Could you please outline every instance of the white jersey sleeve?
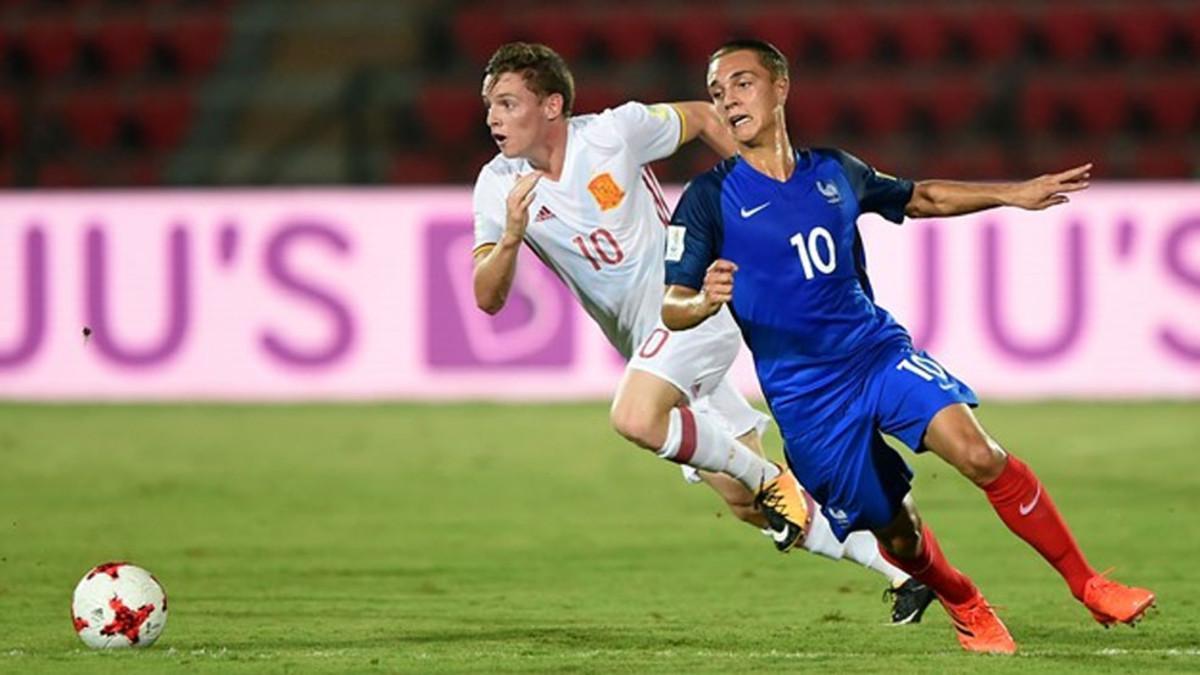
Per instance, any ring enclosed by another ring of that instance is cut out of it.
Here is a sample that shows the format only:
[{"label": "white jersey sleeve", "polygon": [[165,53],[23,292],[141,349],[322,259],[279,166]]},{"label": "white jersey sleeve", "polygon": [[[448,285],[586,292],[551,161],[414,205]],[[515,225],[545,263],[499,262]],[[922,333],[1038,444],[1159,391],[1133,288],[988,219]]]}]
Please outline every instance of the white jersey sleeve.
[{"label": "white jersey sleeve", "polygon": [[631,101],[609,111],[616,129],[628,146],[632,155],[639,164],[647,164],[671,155],[678,149],[683,137],[683,120],[677,108],[670,104],[656,104],[648,106],[638,102]]},{"label": "white jersey sleeve", "polygon": [[500,176],[490,168],[490,165],[485,165],[477,178],[473,192],[474,243],[473,250],[485,245],[499,243],[505,229],[507,195],[501,183]]}]

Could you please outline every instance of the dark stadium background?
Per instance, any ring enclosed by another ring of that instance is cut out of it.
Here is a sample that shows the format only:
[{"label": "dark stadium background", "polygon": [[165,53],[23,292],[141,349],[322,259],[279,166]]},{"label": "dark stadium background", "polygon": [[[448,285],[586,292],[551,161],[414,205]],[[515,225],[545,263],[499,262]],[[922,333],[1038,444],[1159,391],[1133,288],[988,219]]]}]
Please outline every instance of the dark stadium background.
[{"label": "dark stadium background", "polygon": [[[494,150],[485,135],[477,92],[482,67],[495,45],[513,39],[544,41],[559,50],[573,66],[580,88],[576,109],[586,113],[632,98],[648,101],[702,98],[703,65],[711,48],[730,36],[756,36],[771,40],[792,59],[791,129],[801,139],[846,147],[894,173],[916,177],[993,178],[1022,176],[1093,160],[1097,178],[1145,180],[1192,178],[1200,168],[1200,4],[1173,0],[1134,2],[632,2],[461,2],[337,0],[6,0],[0,4],[0,187],[40,187],[468,183]],[[663,181],[681,181],[712,161],[698,146],[657,167]]]}]

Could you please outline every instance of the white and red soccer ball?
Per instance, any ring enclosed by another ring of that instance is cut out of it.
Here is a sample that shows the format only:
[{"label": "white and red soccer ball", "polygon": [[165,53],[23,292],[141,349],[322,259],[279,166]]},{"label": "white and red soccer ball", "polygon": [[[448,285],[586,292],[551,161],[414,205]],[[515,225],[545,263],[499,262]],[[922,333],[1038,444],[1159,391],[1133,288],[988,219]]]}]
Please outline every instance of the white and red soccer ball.
[{"label": "white and red soccer ball", "polygon": [[167,598],[164,590],[155,577],[144,569],[124,562],[110,562],[98,566],[89,571],[75,588],[72,607],[74,627],[81,640],[91,648],[104,649],[151,646],[161,634],[167,619]]}]

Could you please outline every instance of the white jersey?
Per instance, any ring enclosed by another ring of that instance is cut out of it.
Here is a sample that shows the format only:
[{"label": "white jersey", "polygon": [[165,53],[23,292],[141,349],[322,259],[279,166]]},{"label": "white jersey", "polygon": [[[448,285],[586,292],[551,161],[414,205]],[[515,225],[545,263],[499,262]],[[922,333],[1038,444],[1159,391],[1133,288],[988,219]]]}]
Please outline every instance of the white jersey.
[{"label": "white jersey", "polygon": [[[621,354],[629,359],[634,346],[642,342],[657,325],[664,289],[664,250],[670,213],[657,181],[646,164],[674,153],[683,135],[683,120],[674,106],[631,102],[601,113],[570,118],[562,175],[557,182],[543,177],[536,186],[524,242],[564,281]],[[482,169],[474,187],[474,248],[500,241],[506,219],[506,200],[518,176],[533,170],[528,161],[497,156]]]}]

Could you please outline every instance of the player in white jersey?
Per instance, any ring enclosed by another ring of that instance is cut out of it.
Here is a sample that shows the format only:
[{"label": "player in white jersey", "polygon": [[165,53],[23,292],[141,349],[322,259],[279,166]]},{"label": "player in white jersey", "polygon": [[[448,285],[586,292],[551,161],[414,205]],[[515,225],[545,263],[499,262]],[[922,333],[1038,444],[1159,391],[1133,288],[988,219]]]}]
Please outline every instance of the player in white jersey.
[{"label": "player in white jersey", "polygon": [[503,307],[516,272],[517,251],[524,242],[562,279],[629,364],[612,405],[612,423],[623,437],[685,467],[685,473],[712,486],[739,518],[768,532],[781,551],[798,546],[833,559],[848,558],[883,573],[900,590],[892,619],[900,623],[917,620],[933,594],[883,559],[871,534],[854,534],[844,544],[836,540],[823,516],[787,470],[763,458],[760,437],[768,419],[748,404],[725,376],[741,346],[740,333],[728,311],[691,331],[671,332],[660,323],[665,249],[678,243],[666,240],[669,209],[647,164],[672,154],[681,144],[699,137],[723,156],[733,154],[733,141],[708,102],[687,102],[647,106],[633,101],[599,114],[571,116],[574,84],[563,60],[546,46],[515,43],[500,47],[489,62],[483,86],[488,126],[501,152],[482,169],[474,189],[475,261],[474,291],[479,308],[493,314]]}]

